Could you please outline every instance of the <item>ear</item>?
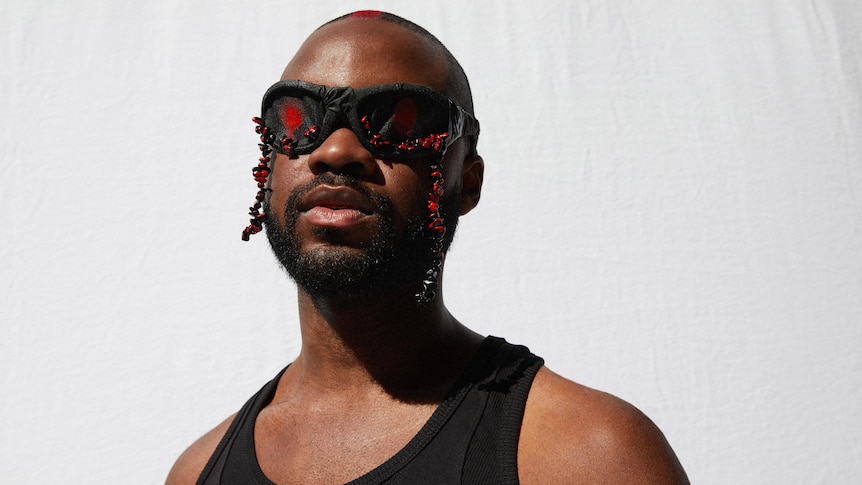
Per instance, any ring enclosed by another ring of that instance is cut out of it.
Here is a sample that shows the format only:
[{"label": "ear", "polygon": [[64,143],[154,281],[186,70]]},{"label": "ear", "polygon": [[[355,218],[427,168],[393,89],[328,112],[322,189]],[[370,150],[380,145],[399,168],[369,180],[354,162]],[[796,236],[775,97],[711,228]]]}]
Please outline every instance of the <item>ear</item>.
[{"label": "ear", "polygon": [[460,214],[463,215],[471,211],[478,203],[480,198],[484,172],[484,162],[481,156],[477,155],[472,155],[465,158],[462,165],[461,182],[461,191]]}]

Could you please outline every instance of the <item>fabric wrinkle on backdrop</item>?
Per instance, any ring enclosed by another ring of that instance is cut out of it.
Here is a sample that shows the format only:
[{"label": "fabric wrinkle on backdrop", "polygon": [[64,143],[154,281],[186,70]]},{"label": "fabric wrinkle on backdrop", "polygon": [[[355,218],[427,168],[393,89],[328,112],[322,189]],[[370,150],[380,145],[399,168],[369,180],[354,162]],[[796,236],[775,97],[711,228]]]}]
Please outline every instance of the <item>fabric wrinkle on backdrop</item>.
[{"label": "fabric wrinkle on backdrop", "polygon": [[[480,207],[462,219],[447,265],[447,304],[467,326],[527,345],[563,375],[629,400],[652,418],[667,435],[693,483],[855,483],[862,480],[862,365],[857,348],[862,334],[862,9],[841,1],[728,3],[543,1],[525,5],[510,1],[410,3],[380,0],[362,6],[401,14],[436,33],[468,71],[482,128],[480,149],[487,164]],[[249,166],[257,156],[252,122],[262,94],[313,26],[357,7],[353,2],[329,0],[300,10],[295,2],[87,2],[83,5],[51,1],[0,3],[0,300],[3,436],[0,457],[2,483],[159,483],[183,447],[228,414],[298,350],[293,292],[263,240],[245,243],[238,238],[249,196]]]}]

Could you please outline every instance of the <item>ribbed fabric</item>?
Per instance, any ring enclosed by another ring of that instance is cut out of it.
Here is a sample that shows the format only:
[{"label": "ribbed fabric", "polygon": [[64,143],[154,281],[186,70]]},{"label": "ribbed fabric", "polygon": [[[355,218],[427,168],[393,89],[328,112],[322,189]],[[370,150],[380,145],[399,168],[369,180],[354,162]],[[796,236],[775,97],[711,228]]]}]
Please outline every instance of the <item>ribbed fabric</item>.
[{"label": "ribbed fabric", "polygon": [[[467,369],[416,436],[399,452],[375,469],[349,483],[353,485],[390,484],[517,484],[517,446],[526,399],[535,374],[543,363],[542,359],[530,353],[527,347],[512,345],[499,338],[487,337]],[[261,470],[254,452],[254,424],[258,414],[272,399],[282,371],[247,402],[237,415],[197,481],[197,485],[274,485]]]}]

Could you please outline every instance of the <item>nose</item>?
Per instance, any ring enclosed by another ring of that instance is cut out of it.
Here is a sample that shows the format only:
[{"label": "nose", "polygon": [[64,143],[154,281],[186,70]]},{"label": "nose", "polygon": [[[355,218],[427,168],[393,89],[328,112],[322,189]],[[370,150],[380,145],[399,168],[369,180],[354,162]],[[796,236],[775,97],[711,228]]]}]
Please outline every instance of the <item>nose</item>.
[{"label": "nose", "polygon": [[311,170],[315,175],[328,171],[360,178],[366,177],[373,173],[376,163],[374,156],[362,145],[353,131],[345,126],[333,131],[308,157],[308,163]]}]

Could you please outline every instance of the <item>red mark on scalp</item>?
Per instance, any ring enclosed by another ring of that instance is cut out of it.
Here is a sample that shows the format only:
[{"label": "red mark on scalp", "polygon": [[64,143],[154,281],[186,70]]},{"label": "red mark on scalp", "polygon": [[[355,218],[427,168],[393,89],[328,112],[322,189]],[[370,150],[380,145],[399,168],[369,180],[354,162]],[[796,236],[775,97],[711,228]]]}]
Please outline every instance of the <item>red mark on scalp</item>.
[{"label": "red mark on scalp", "polygon": [[382,13],[381,11],[373,10],[359,10],[361,11],[356,11],[350,14],[349,17],[354,18],[375,18],[379,17]]}]

